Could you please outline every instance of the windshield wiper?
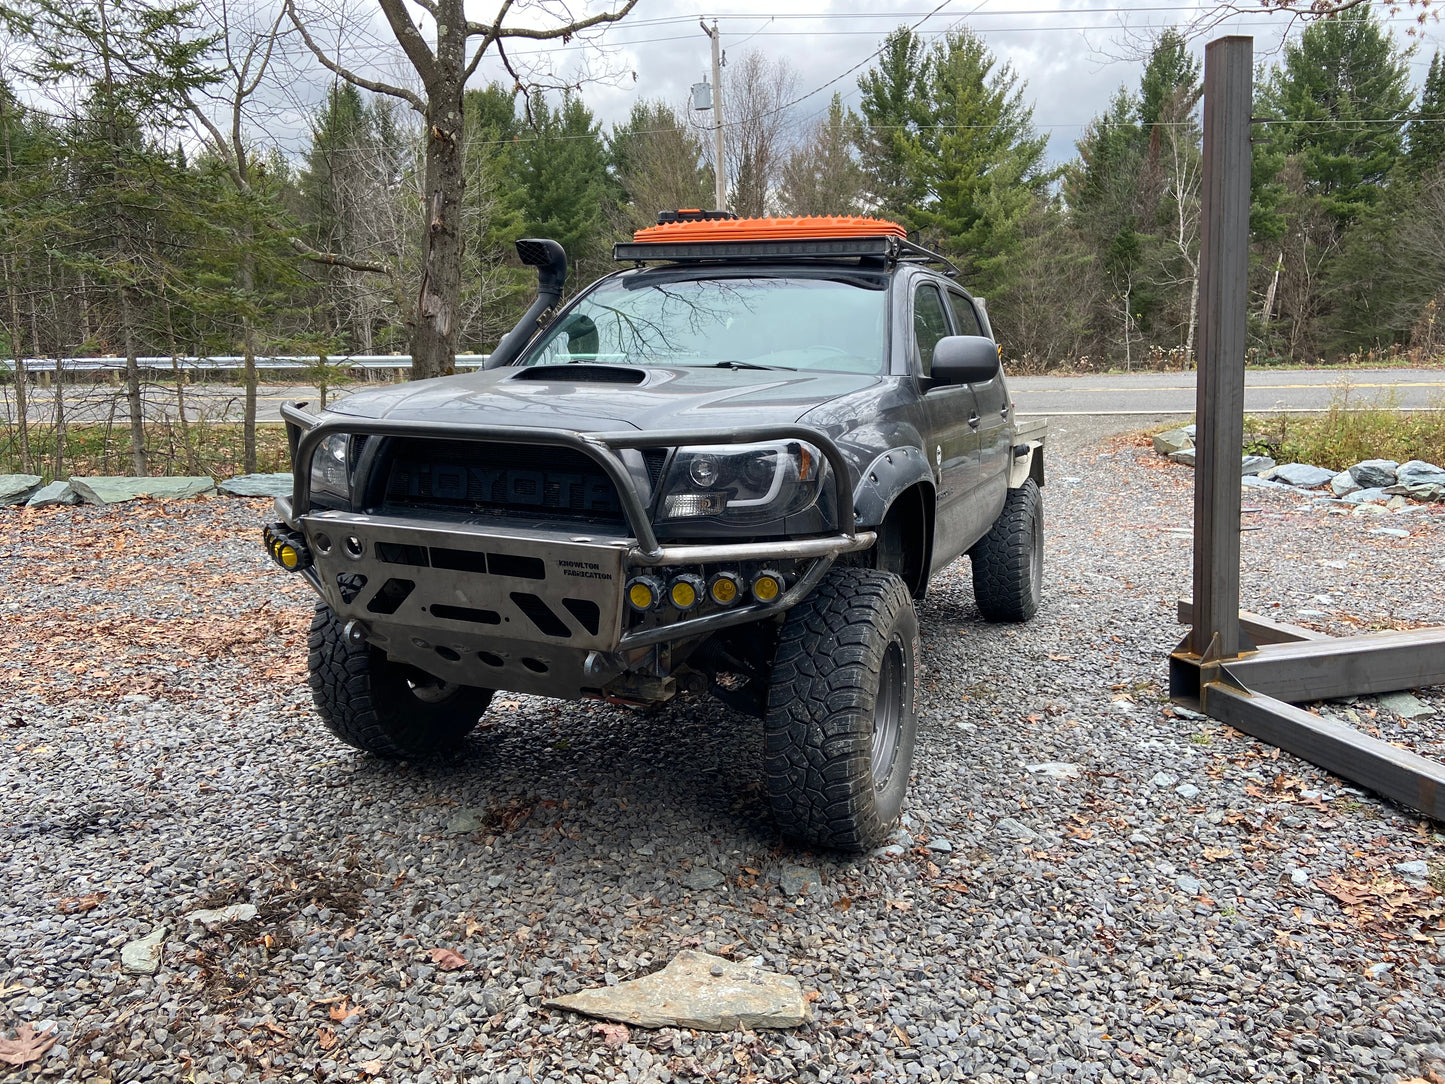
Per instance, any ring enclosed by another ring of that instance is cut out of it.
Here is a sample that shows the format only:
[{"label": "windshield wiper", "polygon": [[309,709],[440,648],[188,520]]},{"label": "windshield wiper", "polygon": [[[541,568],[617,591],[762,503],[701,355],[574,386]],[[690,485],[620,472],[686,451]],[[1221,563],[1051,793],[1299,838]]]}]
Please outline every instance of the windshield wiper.
[{"label": "windshield wiper", "polygon": [[796,371],[795,367],[790,367],[771,365],[766,365],[743,361],[731,360],[725,360],[714,364],[710,367],[719,368],[742,370]]}]

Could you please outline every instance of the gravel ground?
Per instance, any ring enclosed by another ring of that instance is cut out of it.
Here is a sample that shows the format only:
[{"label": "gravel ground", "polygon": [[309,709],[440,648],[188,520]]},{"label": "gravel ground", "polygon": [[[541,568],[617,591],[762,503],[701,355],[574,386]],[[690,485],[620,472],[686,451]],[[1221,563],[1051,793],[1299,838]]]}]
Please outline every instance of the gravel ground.
[{"label": "gravel ground", "polygon": [[[394,766],[351,752],[324,733],[309,705],[302,671],[308,592],[267,564],[256,539],[263,502],[227,501],[0,513],[0,878],[0,1035],[54,1030],[59,1042],[11,1079],[488,1081],[1391,1080],[1445,1073],[1444,840],[1436,826],[1223,726],[1173,709],[1165,699],[1166,653],[1183,633],[1171,615],[1189,576],[1190,473],[1072,418],[1055,435],[1047,491],[1049,579],[1042,613],[1025,627],[986,626],[976,614],[966,564],[947,570],[921,608],[926,664],[919,757],[903,826],[883,853],[852,860],[784,849],[767,818],[756,724],[704,701],[645,715],[598,704],[501,697],[455,763]],[[1382,523],[1308,509],[1298,496],[1249,492],[1243,587],[1245,607],[1337,633],[1445,621],[1445,517],[1438,508],[1390,518],[1408,538],[1372,533]],[[792,1032],[631,1031],[630,1042],[610,1047],[589,1020],[539,1007],[545,997],[652,971],[689,946],[789,971],[816,995],[813,1024]],[[1445,704],[1439,689],[1419,694],[1438,714],[1406,724],[1366,698],[1321,709],[1438,754]],[[122,972],[121,947],[158,929],[169,931],[155,976]],[[191,910],[252,903],[255,919],[208,929],[186,923]],[[798,862],[822,880],[806,897],[782,894],[783,871]],[[439,971],[432,949],[460,952],[469,967]]]}]

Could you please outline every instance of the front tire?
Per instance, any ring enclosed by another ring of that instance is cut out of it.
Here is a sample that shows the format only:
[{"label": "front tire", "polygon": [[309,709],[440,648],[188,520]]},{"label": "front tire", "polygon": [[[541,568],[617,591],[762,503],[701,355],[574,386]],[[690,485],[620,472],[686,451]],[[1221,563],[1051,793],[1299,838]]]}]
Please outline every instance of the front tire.
[{"label": "front tire", "polygon": [[1027,479],[1019,488],[1009,490],[1003,510],[985,537],[970,551],[975,599],[984,619],[993,622],[1023,622],[1035,616],[1041,602],[1043,571],[1043,508],[1041,491],[1033,479]]},{"label": "front tire", "polygon": [[353,643],[346,637],[342,623],[328,605],[318,603],[308,638],[309,682],[315,705],[325,725],[341,742],[391,760],[422,757],[453,749],[475,725],[490,703],[493,691],[448,683],[388,659],[383,652],[368,645]]},{"label": "front tire", "polygon": [[765,720],[765,766],[768,791],[775,817],[784,835],[801,842],[853,853],[881,845],[898,817],[908,784],[917,730],[915,698],[919,626],[908,589],[897,575],[868,569],[841,567],[832,569],[814,591],[787,614],[775,652]]}]

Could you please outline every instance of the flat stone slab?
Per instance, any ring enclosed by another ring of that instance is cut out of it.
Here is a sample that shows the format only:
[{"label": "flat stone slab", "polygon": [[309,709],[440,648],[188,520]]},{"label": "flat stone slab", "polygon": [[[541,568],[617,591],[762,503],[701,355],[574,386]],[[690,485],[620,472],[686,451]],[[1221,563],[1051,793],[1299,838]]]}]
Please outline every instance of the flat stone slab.
[{"label": "flat stone slab", "polygon": [[1421,701],[1411,693],[1402,691],[1376,695],[1378,702],[1384,707],[1405,719],[1412,719],[1434,715],[1435,709]]},{"label": "flat stone slab", "polygon": [[1385,487],[1382,492],[1392,496],[1404,496],[1416,501],[1429,503],[1445,501],[1445,484],[1427,483],[1410,483]]},{"label": "flat stone slab", "polygon": [[23,504],[40,485],[43,480],[42,476],[29,474],[0,474],[0,506],[8,505]]},{"label": "flat stone slab", "polygon": [[1363,488],[1354,478],[1350,471],[1341,471],[1333,476],[1329,484],[1332,492],[1338,497],[1357,491]]},{"label": "flat stone slab", "polygon": [[80,503],[80,499],[74,492],[68,482],[62,481],[55,481],[44,486],[33,493],[26,503],[26,507],[35,508],[63,505],[75,505]]},{"label": "flat stone slab", "polygon": [[251,922],[257,918],[258,910],[254,905],[247,903],[237,903],[223,908],[198,910],[189,913],[186,917],[190,923],[202,925],[208,928],[223,924]]},{"label": "flat stone slab", "polygon": [[1335,477],[1335,472],[1308,464],[1290,463],[1273,468],[1272,478],[1291,485],[1306,488],[1313,488],[1325,485]]},{"label": "flat stone slab", "polygon": [[217,488],[224,494],[242,497],[262,497],[291,496],[293,492],[293,475],[289,473],[263,473],[243,475],[220,482]]},{"label": "flat stone slab", "polygon": [[169,931],[166,927],[158,927],[143,939],[125,944],[121,950],[121,962],[124,971],[135,974],[154,974],[159,968],[164,941]]},{"label": "flat stone slab", "polygon": [[1192,467],[1195,466],[1196,452],[1193,447],[1185,448],[1169,453],[1167,457],[1171,461]]},{"label": "flat stone slab", "polygon": [[1276,461],[1268,456],[1243,455],[1241,461],[1241,469],[1242,475],[1257,475],[1276,466]]},{"label": "flat stone slab", "polygon": [[144,498],[163,500],[189,499],[216,492],[211,477],[157,477],[97,476],[88,478],[74,477],[70,478],[70,486],[85,503],[103,505]]},{"label": "flat stone slab", "polygon": [[544,1002],[545,1006],[642,1027],[682,1027],[710,1031],[731,1031],[740,1028],[789,1028],[804,1025],[809,1015],[799,980],[697,951],[684,950],[661,971],[609,987],[594,988]]}]

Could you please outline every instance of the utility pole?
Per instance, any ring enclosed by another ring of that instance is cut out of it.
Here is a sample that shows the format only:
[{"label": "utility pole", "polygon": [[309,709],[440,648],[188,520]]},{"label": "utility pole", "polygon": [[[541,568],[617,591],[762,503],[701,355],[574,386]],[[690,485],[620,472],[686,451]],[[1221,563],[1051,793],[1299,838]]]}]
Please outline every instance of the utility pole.
[{"label": "utility pole", "polygon": [[700,26],[710,39],[712,67],[715,166],[715,207],[720,210],[726,209],[726,175],[724,161],[723,118],[720,35],[716,19],[710,29],[700,18]]}]

